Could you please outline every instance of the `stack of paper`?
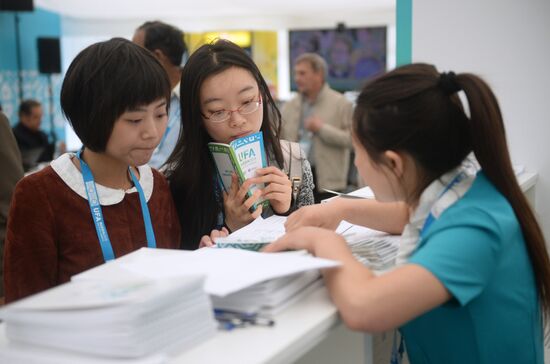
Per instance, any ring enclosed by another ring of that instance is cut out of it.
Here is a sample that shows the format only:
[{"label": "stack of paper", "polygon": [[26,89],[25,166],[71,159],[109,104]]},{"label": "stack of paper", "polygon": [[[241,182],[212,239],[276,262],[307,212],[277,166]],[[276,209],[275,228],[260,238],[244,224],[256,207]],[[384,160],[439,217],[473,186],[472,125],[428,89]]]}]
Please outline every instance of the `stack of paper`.
[{"label": "stack of paper", "polygon": [[347,194],[350,196],[360,197],[370,199],[374,199],[375,197],[373,190],[369,187],[367,186],[356,190],[349,193]]},{"label": "stack of paper", "polygon": [[284,224],[286,221],[286,217],[282,216],[273,215],[268,218],[264,219],[261,216],[255,219],[253,222],[225,237],[215,238],[216,248],[234,248],[257,251],[261,250],[266,245],[276,240],[285,234],[285,229]]},{"label": "stack of paper", "polygon": [[206,276],[204,289],[213,299],[215,308],[237,310],[241,312],[256,312],[275,313],[293,301],[299,294],[303,294],[319,277],[318,269],[330,268],[339,265],[339,263],[306,255],[302,252],[261,253],[238,249],[226,249],[206,248],[191,252],[187,251],[142,248],[135,252],[109,263],[75,276],[72,280],[91,280],[134,279],[138,277],[160,281],[166,279],[185,276],[198,273]]},{"label": "stack of paper", "polygon": [[[264,316],[273,316],[288,306],[322,285],[318,269],[279,278],[268,280],[226,296],[212,295],[213,306],[217,309],[249,313],[258,313]],[[274,215],[266,219],[259,217],[250,224],[226,237],[215,239],[217,248],[231,248],[258,251],[285,234],[284,224],[287,217]],[[306,255],[305,251],[286,254]]]},{"label": "stack of paper", "polygon": [[[337,233],[343,236],[346,240],[355,257],[361,262],[370,268],[377,271],[382,271],[387,269],[394,265],[400,241],[400,236],[396,236],[357,225],[352,224],[346,221],[342,221],[336,230]],[[267,244],[277,239],[285,234],[284,224],[286,221],[286,217],[278,216],[274,215],[266,219],[258,218],[250,224],[223,238],[218,238],[215,240],[217,248],[235,248],[249,250],[260,250]],[[349,194],[368,195],[370,189],[366,188],[351,193]]]},{"label": "stack of paper", "polygon": [[343,221],[337,230],[345,239],[355,257],[361,262],[370,268],[376,271],[382,271],[394,266],[400,242],[400,236],[392,235],[357,225],[353,225]]},{"label": "stack of paper", "polygon": [[217,309],[222,310],[241,312],[252,314],[256,313],[265,316],[272,316],[277,314],[290,305],[322,285],[319,272],[315,270],[284,277],[273,279],[260,283],[226,296],[212,295],[213,306]]},{"label": "stack of paper", "polygon": [[73,353],[75,352],[64,351],[36,346],[32,345],[20,344],[16,342],[7,342],[4,340],[0,345],[0,363],[19,364],[117,364],[165,364],[169,363],[169,359],[166,355],[158,354],[141,358],[109,358]]},{"label": "stack of paper", "polygon": [[334,194],[336,196],[331,197],[321,200],[321,203],[327,203],[338,197],[348,199],[374,199],[375,197],[374,193],[370,187],[366,186],[366,187],[361,188],[351,192],[347,193],[340,192],[327,189],[322,189],[327,192]]},{"label": "stack of paper", "polygon": [[0,312],[0,316],[6,323],[6,337],[16,346],[0,349],[0,356],[13,357],[22,346],[27,353],[35,348],[55,349],[61,357],[64,351],[87,355],[81,360],[108,362],[118,358],[136,359],[155,362],[151,358],[184,350],[213,335],[215,327],[211,304],[203,288],[204,276],[186,276],[177,280],[169,279],[157,282],[136,279],[132,280],[74,281],[54,288],[6,306]]}]

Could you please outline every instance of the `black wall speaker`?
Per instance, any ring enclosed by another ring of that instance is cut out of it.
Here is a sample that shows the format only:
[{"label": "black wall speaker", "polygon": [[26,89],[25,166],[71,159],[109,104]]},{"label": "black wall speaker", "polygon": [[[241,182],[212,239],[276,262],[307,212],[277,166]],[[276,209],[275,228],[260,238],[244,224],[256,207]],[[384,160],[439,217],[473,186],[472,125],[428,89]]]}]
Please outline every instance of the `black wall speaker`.
[{"label": "black wall speaker", "polygon": [[0,11],[33,11],[34,7],[33,0],[0,0]]},{"label": "black wall speaker", "polygon": [[37,38],[38,52],[38,58],[39,72],[48,74],[57,73],[61,73],[60,44],[59,38]]}]

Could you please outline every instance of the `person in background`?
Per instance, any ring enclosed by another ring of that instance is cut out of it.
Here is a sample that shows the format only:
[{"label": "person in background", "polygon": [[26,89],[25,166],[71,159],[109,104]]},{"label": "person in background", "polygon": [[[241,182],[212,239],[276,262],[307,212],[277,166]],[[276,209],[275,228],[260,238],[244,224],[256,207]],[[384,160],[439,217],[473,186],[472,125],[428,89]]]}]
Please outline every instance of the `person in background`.
[{"label": "person in background", "polygon": [[314,192],[316,203],[333,195],[323,190],[327,189],[338,191],[346,190],[351,146],[350,129],[353,108],[351,103],[341,94],[331,89],[326,82],[327,68],[326,63],[322,57],[313,53],[305,53],[297,58],[294,65],[294,77],[299,94],[283,105],[281,137],[295,142],[299,142],[306,153],[312,167],[316,188]]},{"label": "person in background", "polygon": [[23,176],[23,167],[20,153],[9,122],[6,116],[0,112],[0,171],[2,171],[2,178],[0,178],[0,298],[4,296],[3,289],[3,253],[4,241],[6,233],[6,226],[8,218],[8,214],[12,193],[16,184]]},{"label": "person in background", "polygon": [[[313,204],[313,179],[310,167],[298,144],[280,140],[278,133],[280,122],[280,113],[257,66],[244,50],[229,41],[219,40],[214,43],[203,45],[191,55],[183,70],[181,86],[183,133],[168,164],[167,175],[179,215],[182,230],[183,248],[190,249],[212,245],[212,241],[207,234],[217,234],[216,230],[221,230],[225,233],[234,231],[248,224],[261,214],[265,217],[274,214],[287,214],[302,206]],[[233,176],[231,188],[226,193],[220,186],[215,164],[208,148],[208,142],[229,143],[236,139],[261,131],[263,135],[263,140],[268,167],[257,170],[257,177],[248,179],[240,187],[237,177]],[[290,178],[290,162],[299,167],[297,173],[302,184],[293,186]],[[260,197],[269,200],[271,206],[263,211],[261,205],[252,213],[250,209]],[[246,194],[252,184],[268,183],[263,190],[257,190],[247,199]],[[293,194],[293,187],[298,190]]]},{"label": "person in background", "polygon": [[159,145],[155,151],[149,163],[153,167],[157,169],[161,168],[173,151],[181,131],[180,91],[181,69],[181,65],[184,54],[188,51],[184,39],[184,35],[182,31],[170,25],[157,21],[152,21],[143,23],[135,32],[132,41],[137,44],[151,51],[160,62],[167,73],[172,90],[170,102],[170,112],[168,124],[165,134]]},{"label": "person in background", "polygon": [[[416,234],[416,244],[405,264],[388,273],[378,276],[354,259],[344,239],[333,232],[322,228],[297,226],[265,250],[305,249],[316,256],[341,261],[341,267],[322,272],[331,296],[347,325],[353,329],[374,332],[400,327],[411,363],[543,363],[543,323],[548,323],[550,308],[550,263],[543,235],[535,216],[515,177],[506,142],[504,124],[495,95],[484,81],[470,73],[440,73],[430,64],[413,64],[398,68],[368,83],[358,96],[353,125],[353,141],[356,154],[355,163],[362,176],[373,190],[378,201],[405,201],[410,207],[409,234]],[[480,170],[472,176],[461,167],[472,151],[480,165]],[[468,105],[469,117],[459,96],[460,91],[464,92]],[[388,214],[386,220],[396,219],[393,214]]]},{"label": "person in background", "polygon": [[77,154],[67,153],[60,156],[47,167],[22,179],[16,186],[9,215],[5,249],[4,281],[6,302],[10,302],[68,281],[71,276],[143,247],[179,248],[180,228],[170,189],[163,175],[147,165],[166,128],[171,88],[168,78],[159,61],[148,51],[125,39],[115,38],[108,41],[93,44],[78,54],[67,71],[61,90],[61,108],[84,146]]},{"label": "person in background", "polygon": [[20,103],[19,110],[19,121],[13,129],[13,133],[15,137],[20,150],[25,171],[29,170],[41,162],[52,161],[55,150],[55,145],[49,141],[47,134],[40,129],[43,115],[42,105],[37,100],[28,99]]},{"label": "person in background", "polygon": [[333,40],[327,55],[329,66],[328,74],[332,78],[343,79],[350,78],[352,70],[353,40],[348,34],[342,33],[336,33]]}]

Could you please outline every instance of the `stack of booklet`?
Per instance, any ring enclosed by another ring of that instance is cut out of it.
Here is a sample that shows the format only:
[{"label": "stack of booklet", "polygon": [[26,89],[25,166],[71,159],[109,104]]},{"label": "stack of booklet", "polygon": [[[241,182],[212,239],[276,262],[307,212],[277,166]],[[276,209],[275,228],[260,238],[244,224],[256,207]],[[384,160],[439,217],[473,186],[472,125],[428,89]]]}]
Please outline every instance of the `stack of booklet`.
[{"label": "stack of booklet", "polygon": [[277,215],[273,215],[265,219],[260,216],[248,225],[232,233],[226,237],[215,238],[216,248],[233,248],[258,251],[267,245],[285,234],[285,229],[284,224],[286,221],[286,217]]},{"label": "stack of booklet", "polygon": [[239,291],[225,296],[212,295],[213,306],[219,310],[232,311],[271,317],[277,314],[289,306],[318,288],[322,286],[322,281],[318,270],[314,270],[274,279],[262,282],[245,289]]},{"label": "stack of booklet", "polygon": [[401,237],[397,235],[392,235],[360,226],[351,224],[343,221],[336,231],[343,236],[356,259],[371,269],[377,271],[384,271],[394,266],[399,247]]},{"label": "stack of booklet", "polygon": [[[317,269],[265,281],[226,296],[212,295],[213,304],[215,309],[258,314],[265,316],[273,316],[319,287],[323,284]],[[274,215],[266,219],[259,217],[250,224],[226,237],[216,239],[216,248],[230,248],[257,251],[284,235],[285,231],[284,225],[286,217]],[[305,251],[284,253],[288,255],[308,256]]]},{"label": "stack of booklet", "polygon": [[211,297],[214,308],[241,312],[274,314],[309,292],[313,288],[312,284],[320,284],[318,270],[338,266],[337,262],[308,256],[303,252],[263,253],[239,249],[229,249],[207,248],[191,251],[142,248],[137,251],[113,261],[73,277],[73,281],[111,280],[115,279],[124,280],[140,278],[160,281],[195,274],[202,274],[206,276],[204,289]]},{"label": "stack of booklet", "polygon": [[[335,231],[344,237],[350,248],[356,258],[371,269],[377,271],[384,271],[394,266],[400,242],[400,236],[392,235],[357,225],[352,224],[343,220]],[[216,247],[221,248],[236,248],[250,250],[260,250],[267,244],[277,239],[285,234],[284,224],[286,221],[286,217],[274,215],[266,219],[258,218],[250,224],[226,237],[215,239]]]},{"label": "stack of booklet", "polygon": [[203,289],[204,276],[188,276],[155,282],[141,279],[125,280],[84,280],[70,282],[8,305],[0,310],[0,318],[6,322],[6,335],[10,344],[0,347],[0,362],[45,363],[74,362],[107,363],[126,362],[161,363],[170,355],[184,350],[214,335],[216,326],[210,301]]}]

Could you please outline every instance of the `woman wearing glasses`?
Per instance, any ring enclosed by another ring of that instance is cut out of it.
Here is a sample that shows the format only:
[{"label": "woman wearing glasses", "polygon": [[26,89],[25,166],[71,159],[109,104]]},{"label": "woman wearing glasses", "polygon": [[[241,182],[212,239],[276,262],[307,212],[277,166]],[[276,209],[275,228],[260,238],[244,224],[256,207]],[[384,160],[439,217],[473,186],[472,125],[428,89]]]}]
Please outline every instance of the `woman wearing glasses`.
[{"label": "woman wearing glasses", "polygon": [[[279,139],[281,116],[259,70],[250,57],[238,46],[228,41],[219,40],[212,44],[203,45],[191,55],[183,70],[181,82],[181,110],[183,133],[168,163],[169,167],[167,174],[178,211],[182,230],[182,248],[195,249],[200,245],[212,245],[208,235],[213,230],[234,231],[248,224],[261,214],[265,217],[275,213],[285,215],[302,206],[313,203],[313,180],[310,166],[297,146]],[[224,192],[217,182],[216,168],[207,146],[210,141],[228,143],[235,139],[261,131],[263,135],[265,150],[270,166],[257,171],[257,177],[249,179],[240,186],[235,175],[230,191]],[[302,166],[298,192],[293,199],[293,185],[288,175],[291,163]],[[263,210],[259,208],[252,212],[249,208],[261,197],[270,201],[270,207]],[[266,183],[266,187],[246,199],[246,193],[252,184]]]}]

